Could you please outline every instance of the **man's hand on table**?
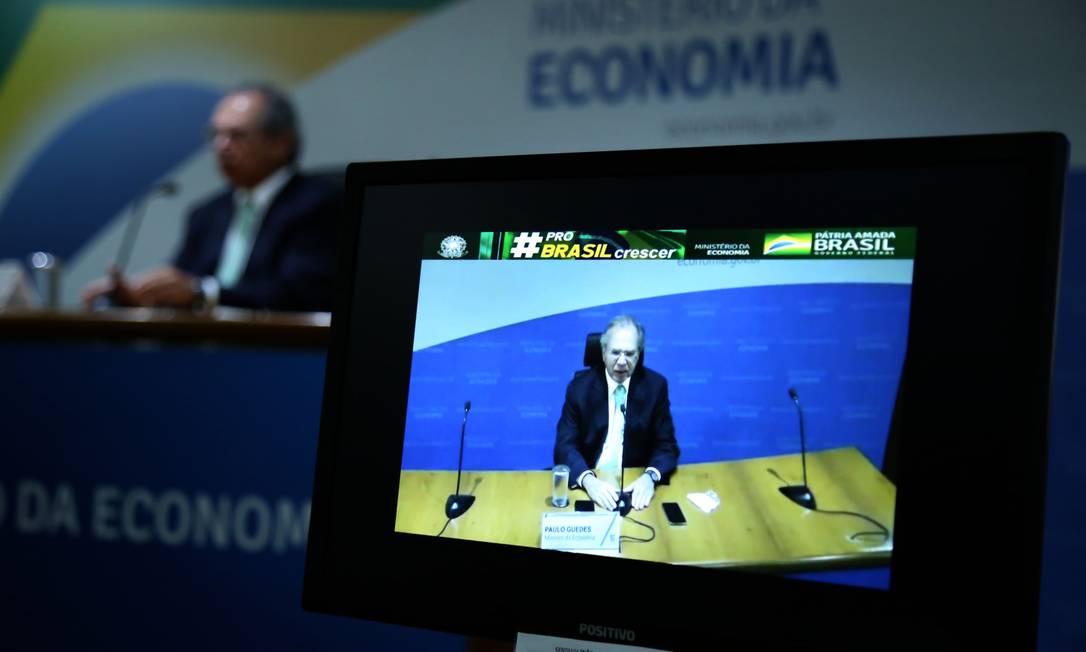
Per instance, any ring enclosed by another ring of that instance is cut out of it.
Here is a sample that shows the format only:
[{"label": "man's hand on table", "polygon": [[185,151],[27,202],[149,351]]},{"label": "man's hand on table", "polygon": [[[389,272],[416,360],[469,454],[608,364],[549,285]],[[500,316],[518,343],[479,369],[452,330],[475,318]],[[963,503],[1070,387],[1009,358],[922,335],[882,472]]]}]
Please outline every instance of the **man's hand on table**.
[{"label": "man's hand on table", "polygon": [[631,501],[632,507],[637,510],[643,510],[649,505],[653,497],[655,484],[649,475],[646,473],[641,475],[638,479],[626,487],[623,491],[632,492]]},{"label": "man's hand on table", "polygon": [[192,307],[196,296],[194,285],[194,277],[172,266],[164,266],[152,270],[142,275],[133,281],[131,291],[137,305],[150,306]]},{"label": "man's hand on table", "polygon": [[617,503],[618,493],[613,487],[597,478],[596,476],[589,474],[584,477],[582,485],[585,490],[593,501],[602,508],[607,511],[613,511]]}]

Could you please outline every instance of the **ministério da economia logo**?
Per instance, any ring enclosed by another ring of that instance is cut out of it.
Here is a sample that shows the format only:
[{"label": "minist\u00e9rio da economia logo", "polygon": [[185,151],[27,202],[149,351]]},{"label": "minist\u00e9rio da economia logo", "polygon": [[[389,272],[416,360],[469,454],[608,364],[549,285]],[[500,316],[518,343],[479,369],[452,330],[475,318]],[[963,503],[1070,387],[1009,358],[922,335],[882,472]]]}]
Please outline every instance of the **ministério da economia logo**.
[{"label": "minist\u00e9rio da economia logo", "polygon": [[764,243],[764,256],[810,255],[812,247],[812,233],[766,233]]}]

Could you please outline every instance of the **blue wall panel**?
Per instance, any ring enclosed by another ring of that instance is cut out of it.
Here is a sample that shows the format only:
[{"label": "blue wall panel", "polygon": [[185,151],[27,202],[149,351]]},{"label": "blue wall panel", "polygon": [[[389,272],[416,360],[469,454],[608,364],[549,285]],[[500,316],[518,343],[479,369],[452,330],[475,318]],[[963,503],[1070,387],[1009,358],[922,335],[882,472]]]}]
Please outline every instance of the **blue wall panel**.
[{"label": "blue wall panel", "polygon": [[856,445],[877,467],[882,464],[886,437],[906,345],[910,286],[882,284],[815,284],[742,288],[666,296],[554,315],[473,335],[417,352],[414,357],[404,454],[405,469],[456,468],[463,402],[472,400],[464,457],[466,469],[548,469],[567,382],[581,366],[586,333],[603,330],[610,317],[625,312],[642,320],[646,330],[646,365],[668,377],[673,415],[683,463],[738,459],[799,452],[798,419],[786,389],[796,387],[806,412],[808,445],[814,450]]}]

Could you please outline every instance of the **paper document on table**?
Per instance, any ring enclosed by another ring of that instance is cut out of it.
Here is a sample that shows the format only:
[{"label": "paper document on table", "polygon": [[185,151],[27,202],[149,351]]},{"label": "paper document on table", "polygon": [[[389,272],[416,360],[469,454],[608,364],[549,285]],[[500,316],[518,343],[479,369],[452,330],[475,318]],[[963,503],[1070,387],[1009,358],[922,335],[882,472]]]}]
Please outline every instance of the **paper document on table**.
[{"label": "paper document on table", "polygon": [[700,492],[687,493],[687,498],[700,510],[704,513],[710,513],[719,507],[720,503],[720,499],[714,491],[710,489],[704,493]]}]

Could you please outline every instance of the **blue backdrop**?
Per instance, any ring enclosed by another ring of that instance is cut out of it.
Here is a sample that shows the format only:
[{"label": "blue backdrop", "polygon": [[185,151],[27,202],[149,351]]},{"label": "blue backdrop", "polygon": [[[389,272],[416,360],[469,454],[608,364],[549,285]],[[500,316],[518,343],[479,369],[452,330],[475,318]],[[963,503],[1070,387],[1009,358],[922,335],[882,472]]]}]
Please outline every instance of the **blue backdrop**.
[{"label": "blue backdrop", "polygon": [[[25,166],[0,211],[0,260],[8,258],[25,259],[32,251],[47,250],[68,262],[133,199],[144,195],[156,181],[205,145],[206,120],[222,91],[205,85],[186,83],[160,83],[139,87],[112,97],[89,109],[57,133]],[[147,146],[152,134],[154,146]]]},{"label": "blue backdrop", "polygon": [[882,465],[887,433],[906,347],[910,286],[887,284],[813,284],[738,288],[663,296],[553,315],[480,333],[418,351],[413,357],[403,467],[413,469],[456,469],[463,401],[473,401],[463,461],[466,469],[548,469],[567,382],[581,366],[587,333],[601,331],[614,314],[634,314],[646,326],[646,365],[668,377],[673,417],[681,450],[681,464],[796,453],[799,449],[798,417],[786,389],[796,387],[806,414],[808,446],[814,450],[856,445],[877,467]]}]

